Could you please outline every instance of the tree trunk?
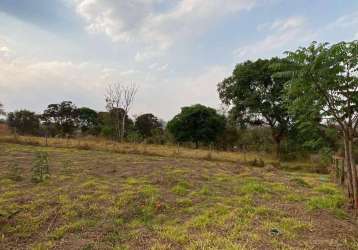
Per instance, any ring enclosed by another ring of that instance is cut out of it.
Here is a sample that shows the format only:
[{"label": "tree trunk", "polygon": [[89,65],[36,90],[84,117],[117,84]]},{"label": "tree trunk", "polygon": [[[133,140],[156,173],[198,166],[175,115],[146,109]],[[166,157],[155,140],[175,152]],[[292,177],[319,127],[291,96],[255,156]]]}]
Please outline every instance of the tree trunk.
[{"label": "tree trunk", "polygon": [[121,142],[123,142],[125,130],[125,123],[126,113],[124,112],[122,119],[122,124],[121,135],[120,140],[121,138]]},{"label": "tree trunk", "polygon": [[275,154],[277,159],[280,159],[280,155],[281,141],[281,135],[274,133],[273,132],[272,136],[275,143]]},{"label": "tree trunk", "polygon": [[353,186],[353,190],[354,204],[353,202],[354,208],[358,209],[358,180],[357,171],[357,167],[355,164],[353,154],[353,134],[351,130],[349,134],[348,149],[348,153],[349,159],[351,166]]},{"label": "tree trunk", "polygon": [[354,162],[352,149],[353,145],[353,136],[350,130],[349,129],[345,131],[344,130],[344,135],[345,157],[345,166],[347,173],[347,175],[348,195],[352,202],[353,208],[358,209],[358,185],[357,170]]},{"label": "tree trunk", "polygon": [[275,141],[276,145],[275,152],[276,150],[275,154],[276,152],[276,158],[279,159],[280,159],[280,154],[281,140],[277,140]]}]

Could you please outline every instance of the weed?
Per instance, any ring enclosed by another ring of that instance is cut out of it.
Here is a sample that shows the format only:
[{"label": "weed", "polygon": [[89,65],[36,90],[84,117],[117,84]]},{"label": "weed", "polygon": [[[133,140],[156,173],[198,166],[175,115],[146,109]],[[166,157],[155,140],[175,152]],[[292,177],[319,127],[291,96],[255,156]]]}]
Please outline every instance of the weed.
[{"label": "weed", "polygon": [[205,233],[201,234],[199,239],[191,242],[187,249],[189,250],[204,249],[222,249],[226,250],[243,249],[243,246],[240,245],[234,241],[232,241],[228,238],[216,235],[214,233],[208,232],[203,232]]},{"label": "weed", "polygon": [[35,156],[35,159],[33,163],[32,170],[31,168],[32,174],[32,181],[35,182],[41,182],[47,179],[50,175],[49,171],[48,154],[45,152],[37,152]]},{"label": "weed", "polygon": [[57,240],[61,239],[68,233],[80,232],[81,231],[86,228],[92,227],[96,225],[95,221],[82,219],[83,220],[81,220],[64,225],[55,229],[53,233],[50,236],[50,238]]},{"label": "weed", "polygon": [[165,240],[168,240],[176,242],[178,244],[182,245],[188,242],[188,235],[186,231],[183,227],[177,226],[167,225],[169,226],[164,226],[157,229],[159,230],[157,230],[161,238]]},{"label": "weed", "polygon": [[336,195],[340,193],[335,186],[327,184],[324,184],[316,188],[315,189],[315,190],[321,193],[331,195]]},{"label": "weed", "polygon": [[293,178],[290,180],[290,181],[295,184],[302,187],[310,187],[310,186],[304,179],[297,177]]},{"label": "weed", "polygon": [[186,195],[189,191],[190,186],[187,182],[183,181],[182,181],[177,184],[177,185],[172,188],[172,192],[178,195],[182,196]]},{"label": "weed", "polygon": [[261,194],[268,192],[269,192],[269,190],[267,186],[265,184],[254,179],[249,179],[240,187],[240,191],[245,194],[252,194],[256,193]]},{"label": "weed", "polygon": [[211,194],[209,189],[208,186],[203,186],[198,193],[201,195],[208,196]]},{"label": "weed", "polygon": [[292,202],[299,202],[304,200],[305,199],[304,196],[301,195],[296,193],[292,193],[288,194],[284,196],[284,200],[286,200]]},{"label": "weed", "polygon": [[193,204],[192,200],[187,198],[183,198],[179,199],[176,199],[176,204],[180,207],[191,207]]},{"label": "weed", "polygon": [[311,209],[315,210],[316,209],[321,209],[336,210],[342,208],[342,207],[344,204],[345,200],[343,196],[341,195],[323,195],[319,196],[315,196],[309,199],[308,203],[308,207]]},{"label": "weed", "polygon": [[311,230],[312,226],[311,224],[303,222],[294,218],[287,218],[283,217],[285,218],[279,218],[279,222],[273,222],[272,220],[264,222],[264,226],[268,232],[269,231],[274,230],[278,232],[278,234],[282,234],[284,238],[290,239],[294,239],[302,232]]}]

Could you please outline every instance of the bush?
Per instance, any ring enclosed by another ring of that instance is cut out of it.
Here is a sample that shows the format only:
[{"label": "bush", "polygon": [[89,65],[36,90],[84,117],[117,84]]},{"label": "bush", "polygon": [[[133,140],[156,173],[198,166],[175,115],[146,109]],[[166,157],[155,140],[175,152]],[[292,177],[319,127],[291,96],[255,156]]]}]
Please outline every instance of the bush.
[{"label": "bush", "polygon": [[126,140],[131,143],[138,143],[142,141],[143,139],[143,138],[140,133],[139,133],[136,131],[129,131],[127,135]]}]

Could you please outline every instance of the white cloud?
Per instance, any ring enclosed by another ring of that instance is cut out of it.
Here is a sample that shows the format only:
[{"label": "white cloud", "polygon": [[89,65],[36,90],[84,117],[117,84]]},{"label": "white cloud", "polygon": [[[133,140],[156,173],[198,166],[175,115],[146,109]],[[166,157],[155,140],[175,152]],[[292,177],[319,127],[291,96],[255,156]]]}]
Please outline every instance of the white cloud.
[{"label": "white cloud", "polygon": [[173,45],[179,39],[185,40],[198,34],[205,31],[216,18],[228,14],[250,9],[255,6],[258,2],[265,2],[265,0],[183,0],[174,2],[173,7],[165,10],[158,11],[157,8],[165,0],[123,0],[119,1],[111,0],[73,0],[77,13],[85,19],[87,23],[87,30],[91,32],[100,33],[104,33],[115,42],[138,42],[143,44],[144,49],[138,52],[135,59],[138,63],[151,58],[159,56]]},{"label": "white cloud", "polygon": [[220,102],[217,91],[217,83],[221,81],[230,74],[231,68],[215,65],[216,66],[211,66],[190,75],[182,76],[171,78],[155,78],[149,79],[150,83],[147,85],[140,88],[140,94],[136,105],[140,113],[150,112],[154,112],[166,120],[170,119],[179,112],[181,107],[199,103],[205,105],[218,109],[220,106]]},{"label": "white cloud", "polygon": [[302,17],[290,17],[286,19],[277,20],[271,24],[271,30],[276,30],[280,32],[283,32],[287,30],[300,28],[301,27],[305,24],[305,19]]},{"label": "white cloud", "polygon": [[269,31],[280,31],[282,32],[286,30],[291,29],[297,28],[303,25],[306,21],[303,17],[299,16],[293,16],[285,19],[278,19],[273,22],[261,24],[257,26],[257,30],[260,32]]},{"label": "white cloud", "polygon": [[106,84],[113,82],[127,83],[134,81],[139,87],[137,100],[131,113],[135,114],[151,112],[167,120],[179,111],[180,107],[198,103],[215,107],[220,106],[216,90],[216,84],[229,74],[227,67],[217,66],[210,67],[187,76],[165,75],[164,73],[168,68],[168,64],[154,63],[149,66],[150,74],[136,69],[104,66],[99,64],[85,62],[81,63],[70,61],[46,60],[30,59],[17,56],[9,60],[0,59],[0,99],[6,106],[8,111],[25,108],[41,113],[49,103],[57,103],[64,100],[71,100],[78,106],[87,106],[99,110],[104,110],[105,104],[103,99]]},{"label": "white cloud", "polygon": [[339,17],[336,21],[331,24],[332,27],[346,28],[351,27],[357,27],[358,25],[358,11],[353,13]]},{"label": "white cloud", "polygon": [[264,29],[268,31],[268,35],[262,39],[249,45],[243,46],[235,50],[234,53],[235,58],[240,61],[251,59],[256,59],[260,57],[267,57],[276,55],[281,54],[287,49],[293,49],[307,42],[311,41],[313,34],[306,26],[306,20],[302,17],[288,17],[290,18],[277,20],[270,24],[259,25],[258,29],[263,31]]},{"label": "white cloud", "polygon": [[343,40],[347,40],[358,39],[358,11],[352,13],[341,16],[332,22],[327,24],[324,28],[318,32],[322,35],[327,34],[325,35],[331,36],[329,40],[331,41],[329,42],[338,42]]}]

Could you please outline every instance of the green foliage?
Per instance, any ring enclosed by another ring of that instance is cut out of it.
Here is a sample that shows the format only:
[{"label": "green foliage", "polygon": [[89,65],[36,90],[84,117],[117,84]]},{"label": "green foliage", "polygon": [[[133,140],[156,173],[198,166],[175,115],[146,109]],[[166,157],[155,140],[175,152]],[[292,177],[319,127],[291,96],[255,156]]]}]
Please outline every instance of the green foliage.
[{"label": "green foliage", "polygon": [[162,129],[162,125],[158,118],[154,116],[155,115],[148,113],[150,114],[144,114],[137,117],[134,126],[137,131],[145,138],[153,136],[153,131],[157,130],[158,129]]},{"label": "green foliage", "polygon": [[239,137],[240,138],[238,130],[235,126],[227,125],[225,128],[225,129],[222,134],[218,137],[216,141],[216,145],[224,150],[232,149],[237,145],[238,141]]},{"label": "green foliage", "polygon": [[109,126],[102,126],[101,129],[100,134],[105,137],[108,138],[113,138],[114,132],[113,128]]},{"label": "green foliage", "polygon": [[218,114],[214,109],[198,104],[188,107],[183,107],[181,113],[177,115],[169,122],[167,126],[168,130],[172,133],[177,141],[182,142],[188,141],[196,143],[195,144],[197,148],[200,142],[207,143],[214,142],[217,137],[222,134],[225,128],[225,117]]},{"label": "green foliage", "polygon": [[[118,140],[119,133],[121,130],[121,124],[124,113],[124,110],[120,108],[114,108],[107,112],[99,112],[98,115],[98,121],[100,129],[100,133],[101,135],[111,139],[116,139]],[[125,132],[124,136],[128,136],[131,131],[133,131],[133,129],[134,125],[132,120],[126,114],[125,119]],[[118,120],[120,124],[118,128]]]},{"label": "green foliage", "polygon": [[78,124],[79,120],[79,111],[75,105],[70,101],[64,101],[59,104],[52,104],[48,105],[47,109],[43,112],[42,119],[44,120],[44,124],[48,127],[54,125],[56,128],[58,133],[63,136],[67,134],[72,134],[76,128]]},{"label": "green foliage", "polygon": [[343,130],[347,129],[347,126],[357,126],[358,121],[354,122],[352,118],[358,114],[358,92],[356,88],[358,84],[358,78],[355,73],[358,68],[358,41],[354,41],[350,43],[343,42],[330,46],[326,43],[321,44],[314,42],[309,46],[305,48],[301,48],[293,52],[288,52],[287,60],[291,62],[291,69],[283,72],[278,75],[285,76],[289,75],[291,79],[286,85],[286,96],[289,112],[294,118],[297,124],[297,128],[307,137],[311,137],[310,144],[314,147],[320,144],[319,136],[313,136],[311,131],[329,138],[332,134],[329,130],[324,133],[323,125],[335,123]]},{"label": "green foliage", "polygon": [[41,182],[45,180],[50,177],[49,167],[48,156],[47,152],[37,152],[35,155],[35,159],[34,159],[31,171],[32,171],[32,181],[35,182]]},{"label": "green foliage", "polygon": [[79,126],[81,129],[82,133],[97,135],[99,132],[99,126],[98,115],[96,111],[86,107],[83,107],[78,110],[79,112]]},{"label": "green foliage", "polygon": [[19,110],[21,111],[17,111],[8,113],[7,119],[7,123],[12,130],[19,134],[26,135],[24,134],[33,135],[37,135],[39,134],[40,124],[40,120],[38,115],[37,115],[33,112],[26,110]]},{"label": "green foliage", "polygon": [[128,142],[135,143],[141,142],[143,139],[142,135],[138,132],[134,130],[133,131],[129,131],[127,135],[127,138],[126,138]]},{"label": "green foliage", "polygon": [[285,104],[283,94],[285,79],[274,79],[272,76],[278,70],[271,66],[278,63],[284,64],[288,61],[277,58],[273,58],[269,60],[264,60],[260,59],[254,62],[248,61],[237,65],[234,70],[232,76],[228,77],[218,84],[218,90],[220,98],[224,104],[234,106],[230,111],[230,115],[243,127],[250,125],[268,125],[272,130],[272,137],[279,147],[280,142],[287,133],[289,125],[289,118]]}]

